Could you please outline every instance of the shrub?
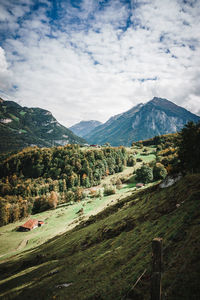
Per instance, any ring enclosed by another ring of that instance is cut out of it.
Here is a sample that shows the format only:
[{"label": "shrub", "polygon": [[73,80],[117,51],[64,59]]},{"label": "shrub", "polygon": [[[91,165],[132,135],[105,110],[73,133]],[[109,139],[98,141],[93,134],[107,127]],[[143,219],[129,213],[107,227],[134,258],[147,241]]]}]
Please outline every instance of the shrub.
[{"label": "shrub", "polygon": [[127,162],[127,166],[134,166],[136,163],[136,161],[133,155],[130,155],[128,158]]},{"label": "shrub", "polygon": [[137,158],[136,160],[137,162],[141,162],[144,161],[140,158]]},{"label": "shrub", "polygon": [[107,196],[111,195],[116,193],[116,188],[112,185],[107,185],[109,186],[105,186],[104,189],[104,195]]},{"label": "shrub", "polygon": [[156,150],[158,151],[158,152],[162,150],[162,146],[160,145],[158,145]]},{"label": "shrub", "polygon": [[116,182],[116,187],[117,189],[121,189],[122,185],[122,182],[119,177]]},{"label": "shrub", "polygon": [[97,197],[98,195],[97,190],[95,189],[91,189],[90,192],[90,197],[93,198]]},{"label": "shrub", "polygon": [[128,177],[127,176],[123,176],[121,177],[120,178],[120,179],[122,183],[123,184],[127,182],[128,181]]}]

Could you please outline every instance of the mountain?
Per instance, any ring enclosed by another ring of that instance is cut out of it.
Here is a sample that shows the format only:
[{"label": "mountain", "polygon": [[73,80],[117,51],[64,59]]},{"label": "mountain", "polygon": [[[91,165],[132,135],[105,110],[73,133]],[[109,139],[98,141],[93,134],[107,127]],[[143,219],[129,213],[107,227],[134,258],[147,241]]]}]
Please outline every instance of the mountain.
[{"label": "mountain", "polygon": [[0,99],[0,137],[1,141],[0,148],[0,152],[13,151],[29,146],[36,145],[40,147],[49,147],[55,145],[63,145],[69,143],[73,144],[76,143],[85,143],[85,140],[75,135],[68,129],[62,125],[53,117],[52,113],[46,110],[39,108],[31,108],[23,107],[13,101],[5,101],[2,99]]},{"label": "mountain", "polygon": [[73,133],[81,137],[83,137],[90,133],[92,130],[102,124],[101,122],[95,120],[92,120],[88,121],[82,121],[68,128],[73,132]]},{"label": "mountain", "polygon": [[153,99],[145,104],[139,104],[126,112],[115,116],[110,118],[106,123],[97,127],[84,137],[90,143],[99,144],[103,144],[108,141],[112,146],[116,146],[123,145],[130,146],[133,141],[143,140],[151,138],[157,135],[167,134],[170,133],[174,133],[182,129],[185,124],[189,121],[197,122],[200,118],[194,114],[166,99],[154,97]]}]

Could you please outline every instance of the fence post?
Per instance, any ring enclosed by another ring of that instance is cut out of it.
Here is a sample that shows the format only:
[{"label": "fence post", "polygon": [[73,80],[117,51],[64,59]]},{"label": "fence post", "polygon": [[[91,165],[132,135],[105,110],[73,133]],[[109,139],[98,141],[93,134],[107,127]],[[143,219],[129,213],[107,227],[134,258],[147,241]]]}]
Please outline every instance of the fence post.
[{"label": "fence post", "polygon": [[162,239],[160,238],[154,238],[152,242],[152,269],[151,288],[151,300],[161,300],[161,281],[162,263]]}]

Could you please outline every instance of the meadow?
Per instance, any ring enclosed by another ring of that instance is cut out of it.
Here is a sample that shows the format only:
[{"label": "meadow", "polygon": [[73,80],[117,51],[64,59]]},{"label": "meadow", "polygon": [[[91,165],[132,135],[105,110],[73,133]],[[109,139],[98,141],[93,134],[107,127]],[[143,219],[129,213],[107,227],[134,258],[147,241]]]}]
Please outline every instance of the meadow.
[{"label": "meadow", "polygon": [[[54,209],[35,214],[24,219],[7,225],[0,228],[0,261],[7,259],[26,250],[30,250],[40,245],[48,240],[73,228],[82,221],[88,219],[91,215],[95,215],[107,207],[114,204],[124,197],[129,195],[136,190],[136,182],[133,177],[133,171],[134,171],[141,166],[142,162],[137,162],[134,167],[126,167],[123,172],[108,176],[104,178],[99,186],[88,189],[84,189],[88,192],[88,197],[78,202],[72,202],[59,205]],[[90,190],[102,190],[104,185],[112,184],[112,182],[117,180],[117,178],[126,178],[126,183],[122,185],[120,189],[116,189],[116,193],[110,196],[92,197],[90,195]],[[31,218],[45,221],[45,225],[28,232],[21,232],[17,231],[17,228]],[[137,154],[135,158],[141,158],[143,162],[150,162],[155,159],[155,154],[152,154],[153,148],[147,148],[149,155],[142,155],[142,149],[137,149]],[[136,149],[127,148],[127,149],[131,154]],[[143,188],[146,188],[154,183],[150,183]],[[83,213],[79,213],[82,209]]]}]

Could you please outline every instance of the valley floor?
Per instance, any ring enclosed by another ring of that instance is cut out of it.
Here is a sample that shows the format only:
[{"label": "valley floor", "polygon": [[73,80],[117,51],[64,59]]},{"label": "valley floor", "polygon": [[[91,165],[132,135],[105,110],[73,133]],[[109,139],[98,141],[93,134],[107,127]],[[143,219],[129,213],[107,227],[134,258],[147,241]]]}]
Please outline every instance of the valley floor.
[{"label": "valley floor", "polygon": [[[46,241],[75,227],[82,221],[88,219],[91,215],[95,215],[109,206],[114,204],[122,198],[131,194],[136,188],[136,183],[132,183],[128,184],[124,184],[120,190],[117,190],[116,194],[109,196],[90,198],[71,204],[63,204],[59,206],[54,210],[50,210],[36,214],[27,218],[14,223],[9,224],[0,228],[0,261],[7,259],[10,257],[20,253],[24,251],[32,249],[40,245]],[[108,176],[104,178],[99,186],[91,188],[88,190],[101,189],[104,184],[108,184],[112,183],[112,180],[123,177],[130,178],[132,175],[134,170],[138,168],[142,163],[138,163],[133,167],[126,167],[123,172]],[[28,232],[21,232],[15,231],[18,227],[26,222],[26,221],[31,218],[44,221],[44,225]],[[152,154],[142,157],[144,162],[149,162],[155,159],[155,155]],[[77,213],[83,208],[83,214]],[[139,153],[138,157],[141,157]],[[145,188],[149,186],[149,183]]]}]

